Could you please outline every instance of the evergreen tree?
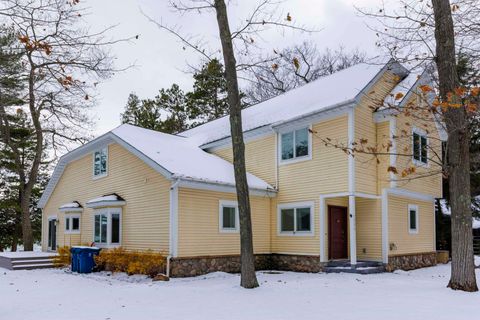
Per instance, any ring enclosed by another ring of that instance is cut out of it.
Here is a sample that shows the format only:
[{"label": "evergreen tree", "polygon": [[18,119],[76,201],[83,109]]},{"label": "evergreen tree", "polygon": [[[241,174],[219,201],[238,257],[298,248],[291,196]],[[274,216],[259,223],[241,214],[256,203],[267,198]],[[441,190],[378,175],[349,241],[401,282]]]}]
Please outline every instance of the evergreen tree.
[{"label": "evergreen tree", "polygon": [[[16,170],[17,164],[14,156],[10,148],[3,144],[0,144],[0,174],[1,178],[0,187],[0,249],[8,247],[15,251],[18,244],[22,244],[22,213],[20,205],[20,190],[22,179],[18,174]],[[20,161],[24,166],[28,166],[32,163],[35,152],[34,129],[28,118],[27,114],[23,112],[21,108],[18,108],[15,114],[8,116],[10,128],[10,138],[17,147],[21,154]],[[41,235],[41,210],[35,207],[48,181],[47,164],[41,164],[38,182],[33,187],[29,205],[30,215],[30,220],[32,224],[33,241],[40,241]]]},{"label": "evergreen tree", "polygon": [[133,92],[129,97],[125,108],[125,112],[121,115],[122,123],[126,123],[153,130],[169,133],[177,133],[188,129],[187,118],[188,120],[186,100],[184,93],[177,84],[173,84],[170,89],[161,89],[158,95],[153,99],[140,99]]},{"label": "evergreen tree", "polygon": [[227,84],[223,65],[216,59],[214,59],[204,64],[200,71],[196,72],[193,77],[194,81],[193,91],[188,93],[187,94],[188,114],[193,126],[194,126],[228,115],[229,111],[227,96]]}]

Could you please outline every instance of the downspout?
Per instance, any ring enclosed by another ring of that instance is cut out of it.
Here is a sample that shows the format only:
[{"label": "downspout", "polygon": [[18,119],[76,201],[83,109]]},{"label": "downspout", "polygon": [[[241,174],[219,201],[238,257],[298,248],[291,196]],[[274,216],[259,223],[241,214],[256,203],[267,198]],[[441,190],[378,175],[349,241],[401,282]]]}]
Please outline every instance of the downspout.
[{"label": "downspout", "polygon": [[178,185],[180,181],[179,179],[175,179],[170,188],[170,200],[169,233],[169,254],[166,260],[166,276],[170,278],[170,273],[171,259],[177,255],[178,231]]}]

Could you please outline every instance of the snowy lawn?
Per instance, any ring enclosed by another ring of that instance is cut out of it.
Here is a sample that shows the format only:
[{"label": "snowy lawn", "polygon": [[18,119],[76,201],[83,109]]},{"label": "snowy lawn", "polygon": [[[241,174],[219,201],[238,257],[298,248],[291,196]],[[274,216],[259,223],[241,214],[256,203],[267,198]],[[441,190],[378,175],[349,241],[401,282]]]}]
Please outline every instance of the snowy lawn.
[{"label": "snowy lawn", "polygon": [[[239,275],[216,273],[193,278],[174,279],[169,282],[153,282],[141,276],[129,277],[123,274],[108,276],[106,272],[87,275],[72,274],[63,270],[53,269],[26,271],[10,271],[0,268],[0,319],[113,319],[320,319],[336,318],[341,319],[477,319],[480,313],[480,293],[456,292],[446,288],[450,270],[449,264],[408,272],[400,272],[371,275],[331,274],[310,274],[286,272],[278,274],[257,272],[261,287],[253,290],[246,290],[239,287]],[[480,277],[480,270],[477,268],[477,281]]]}]

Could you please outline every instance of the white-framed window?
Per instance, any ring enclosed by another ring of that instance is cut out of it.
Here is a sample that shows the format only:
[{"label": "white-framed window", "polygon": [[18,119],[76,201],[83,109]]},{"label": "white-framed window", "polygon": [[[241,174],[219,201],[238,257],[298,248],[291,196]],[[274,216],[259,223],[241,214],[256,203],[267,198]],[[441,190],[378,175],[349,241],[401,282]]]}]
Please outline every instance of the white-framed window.
[{"label": "white-framed window", "polygon": [[234,233],[239,232],[239,218],[238,203],[235,201],[231,201],[221,200],[219,203],[219,231],[223,233]]},{"label": "white-framed window", "polygon": [[418,214],[419,216],[418,206],[416,205],[410,205],[412,204],[408,205],[408,229],[410,234],[414,234],[418,233],[419,227],[419,221]]},{"label": "white-framed window", "polygon": [[278,235],[291,235],[306,236],[314,234],[314,202],[302,202],[300,203],[296,203],[282,204],[278,206],[277,220],[278,222]]},{"label": "white-framed window", "polygon": [[311,158],[311,137],[309,131],[309,126],[290,131],[280,133],[279,154],[280,162],[282,163],[289,162],[297,160],[305,160]]},{"label": "white-framed window", "polygon": [[65,233],[80,233],[80,215],[76,214],[65,214],[65,220],[64,218],[65,224]]},{"label": "white-framed window", "polygon": [[423,131],[417,128],[413,128],[412,133],[412,150],[413,162],[420,165],[428,165],[428,138],[426,132]]},{"label": "white-framed window", "polygon": [[94,179],[103,177],[107,175],[108,165],[108,148],[106,147],[101,149],[94,151],[93,156],[93,175]]},{"label": "white-framed window", "polygon": [[113,247],[121,245],[121,237],[122,229],[121,224],[122,208],[102,208],[94,211],[94,226],[93,241],[97,246],[104,247]]}]

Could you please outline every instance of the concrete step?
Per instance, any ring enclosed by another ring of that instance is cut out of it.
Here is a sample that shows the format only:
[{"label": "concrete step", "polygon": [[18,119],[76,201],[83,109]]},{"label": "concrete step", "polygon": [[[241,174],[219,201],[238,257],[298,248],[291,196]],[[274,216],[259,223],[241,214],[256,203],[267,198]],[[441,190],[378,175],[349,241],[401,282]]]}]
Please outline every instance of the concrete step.
[{"label": "concrete step", "polygon": [[386,272],[384,267],[362,267],[358,268],[344,267],[325,267],[323,272],[330,273],[344,273],[365,274],[374,274]]},{"label": "concrete step", "polygon": [[12,266],[29,265],[36,265],[53,264],[53,259],[31,259],[27,260],[11,260]]},{"label": "concrete step", "polygon": [[324,268],[324,272],[329,273],[346,273],[365,274],[369,274],[380,273],[385,272],[385,267],[381,262],[369,261],[358,261],[356,265],[352,267],[349,261],[330,261]]},{"label": "concrete step", "polygon": [[12,266],[12,270],[30,270],[37,269],[52,268],[54,267],[53,263],[49,263],[51,264],[32,264],[18,265],[14,265]]}]

